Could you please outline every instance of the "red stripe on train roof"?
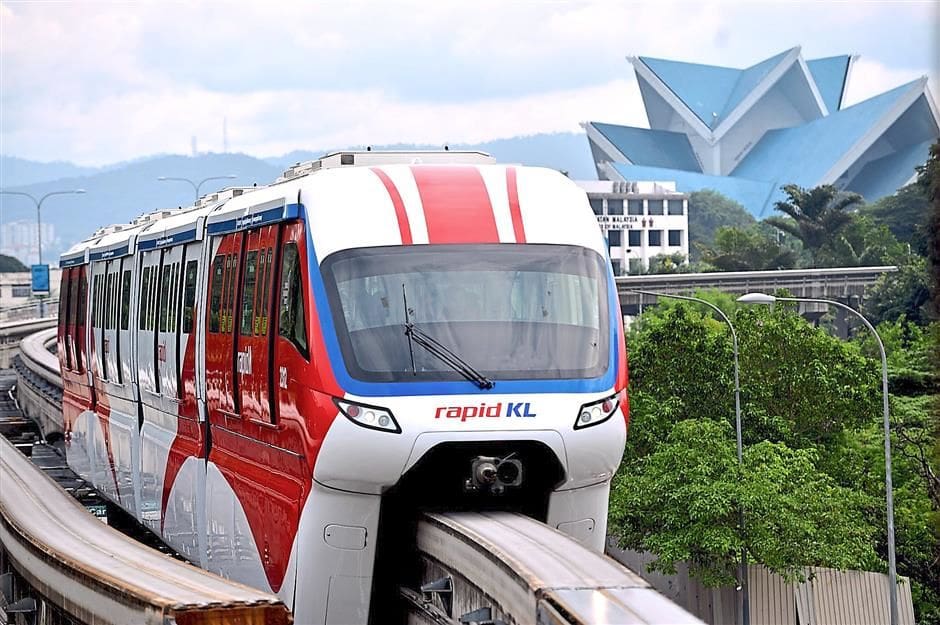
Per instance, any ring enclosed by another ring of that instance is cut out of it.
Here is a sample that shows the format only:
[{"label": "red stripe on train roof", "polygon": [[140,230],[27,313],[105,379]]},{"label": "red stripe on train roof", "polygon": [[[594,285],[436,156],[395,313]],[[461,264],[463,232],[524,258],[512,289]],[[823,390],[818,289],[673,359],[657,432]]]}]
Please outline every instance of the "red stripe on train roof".
[{"label": "red stripe on train roof", "polygon": [[384,185],[392,201],[395,210],[403,245],[411,245],[413,242],[410,225],[400,193],[394,183],[384,171],[377,167],[372,167],[371,169],[380,179]]},{"label": "red stripe on train roof", "polygon": [[462,166],[411,166],[422,202],[427,226],[429,243],[433,244],[444,243],[498,243],[499,239],[492,205],[482,176],[476,167]]},{"label": "red stripe on train roof", "polygon": [[526,243],[524,226],[522,218],[518,195],[517,174],[515,167],[507,167],[506,171],[507,191],[510,211],[515,239],[516,243]]}]

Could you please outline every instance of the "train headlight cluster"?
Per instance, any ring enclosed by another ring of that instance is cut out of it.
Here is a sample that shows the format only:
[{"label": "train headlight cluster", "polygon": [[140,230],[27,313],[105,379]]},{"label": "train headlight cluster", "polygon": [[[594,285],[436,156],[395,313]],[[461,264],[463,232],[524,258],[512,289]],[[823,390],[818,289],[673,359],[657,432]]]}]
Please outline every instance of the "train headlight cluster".
[{"label": "train headlight cluster", "polygon": [[342,414],[355,424],[365,428],[394,433],[401,433],[401,429],[391,412],[386,408],[349,401],[344,399],[334,398],[334,402]]},{"label": "train headlight cluster", "polygon": [[580,429],[597,425],[606,421],[615,413],[619,405],[619,397],[616,393],[611,396],[582,405],[579,411],[574,425],[574,429]]}]

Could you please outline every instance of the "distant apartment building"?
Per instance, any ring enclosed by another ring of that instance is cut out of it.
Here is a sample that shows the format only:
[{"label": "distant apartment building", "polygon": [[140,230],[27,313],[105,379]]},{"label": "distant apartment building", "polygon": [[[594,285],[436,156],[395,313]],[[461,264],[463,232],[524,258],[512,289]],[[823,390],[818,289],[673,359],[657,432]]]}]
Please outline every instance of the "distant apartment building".
[{"label": "distant apartment building", "polygon": [[599,225],[607,240],[614,275],[638,273],[649,268],[651,258],[658,256],[680,254],[683,262],[687,262],[689,251],[688,222],[688,195],[676,191],[675,183],[669,182],[639,181],[632,182],[602,181],[575,181],[587,194]]},{"label": "distant apartment building", "polygon": [[[37,231],[38,224],[31,220],[18,220],[3,223],[0,227],[0,254],[13,256],[28,266],[38,262],[39,254]],[[42,242],[44,254],[44,262],[51,265],[57,264],[59,241],[56,235],[55,226],[51,223],[42,223]]]}]

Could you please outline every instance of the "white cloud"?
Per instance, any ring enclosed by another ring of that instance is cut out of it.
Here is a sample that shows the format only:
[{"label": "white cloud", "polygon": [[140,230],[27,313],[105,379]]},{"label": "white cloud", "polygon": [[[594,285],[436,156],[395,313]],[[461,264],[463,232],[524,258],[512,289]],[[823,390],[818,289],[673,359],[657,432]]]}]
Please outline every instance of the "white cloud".
[{"label": "white cloud", "polygon": [[[160,90],[108,96],[89,106],[59,105],[50,108],[38,107],[31,112],[36,118],[47,120],[41,129],[20,128],[6,133],[9,143],[31,146],[19,154],[27,158],[41,158],[67,135],[71,159],[88,164],[100,164],[155,152],[186,153],[192,134],[198,137],[200,150],[220,151],[222,147],[222,118],[227,118],[231,150],[260,155],[279,155],[295,149],[320,149],[358,144],[379,144],[406,141],[433,143],[466,143],[543,132],[580,132],[579,122],[597,120],[645,126],[645,115],[634,81],[622,79],[580,89],[555,91],[516,98],[494,98],[463,103],[407,102],[375,90],[354,92],[302,90],[253,92],[233,99],[224,93],[193,88],[182,90],[166,86]],[[101,149],[100,138],[107,136],[110,142],[105,152]]]},{"label": "white cloud", "polygon": [[68,159],[92,165],[161,152],[188,152],[190,135],[197,135],[203,149],[220,149],[222,117],[227,116],[232,149],[269,156],[293,149],[339,146],[354,143],[477,141],[530,133],[578,129],[577,123],[588,119],[645,125],[645,118],[626,54],[744,67],[802,42],[806,57],[862,53],[851,78],[849,100],[857,101],[936,69],[927,44],[937,3],[828,3],[780,4],[569,1],[544,3],[487,0],[438,2],[352,0],[342,3],[301,2],[272,5],[254,2],[155,3],[0,3],[0,152],[41,160]]},{"label": "white cloud", "polygon": [[[846,91],[844,106],[849,106],[914,80],[928,73],[927,68],[920,69],[890,68],[877,61],[863,58],[859,58],[854,63],[850,73],[848,86]],[[929,79],[932,84],[937,85],[936,76]]]}]

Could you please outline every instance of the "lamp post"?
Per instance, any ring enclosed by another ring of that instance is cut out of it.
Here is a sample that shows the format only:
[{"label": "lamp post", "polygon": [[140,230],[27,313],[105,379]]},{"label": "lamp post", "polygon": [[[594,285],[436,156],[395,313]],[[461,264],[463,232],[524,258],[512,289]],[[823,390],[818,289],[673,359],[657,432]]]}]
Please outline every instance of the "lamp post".
[{"label": "lamp post", "polygon": [[159,181],[181,181],[189,183],[193,187],[195,194],[195,200],[198,201],[200,197],[199,191],[202,185],[206,182],[214,180],[231,179],[237,178],[237,176],[233,174],[228,174],[230,175],[208,177],[196,182],[188,178],[182,177],[174,177],[160,176],[156,179]]},{"label": "lamp post", "polygon": [[36,207],[37,213],[38,260],[38,264],[42,265],[42,248],[41,225],[41,207],[43,202],[49,197],[54,195],[75,194],[83,194],[87,192],[83,189],[75,189],[73,190],[67,190],[53,191],[45,194],[37,200],[35,196],[26,192],[14,191],[0,190],[0,194],[15,195],[23,196],[29,198],[33,202]]},{"label": "lamp post", "polygon": [[[733,348],[733,360],[735,407],[735,421],[738,466],[743,466],[742,425],[740,401],[738,342],[736,332],[730,320],[722,310],[713,304],[701,298],[634,289],[630,289],[626,292],[695,302],[706,305],[718,314],[728,326],[732,336]],[[750,625],[747,559],[746,546],[741,546],[739,578],[742,592],[742,625]],[[739,526],[742,538],[744,540],[745,524],[743,508],[739,508]]]},{"label": "lamp post", "polygon": [[874,336],[880,352],[882,369],[883,421],[884,428],[885,476],[887,519],[887,532],[890,621],[890,625],[898,625],[897,584],[895,546],[891,451],[887,361],[883,342],[873,325],[861,314],[849,306],[833,300],[810,298],[778,297],[762,293],[749,293],[737,298],[738,302],[748,304],[762,304],[769,305],[778,301],[791,302],[819,303],[840,308],[857,316]]}]

